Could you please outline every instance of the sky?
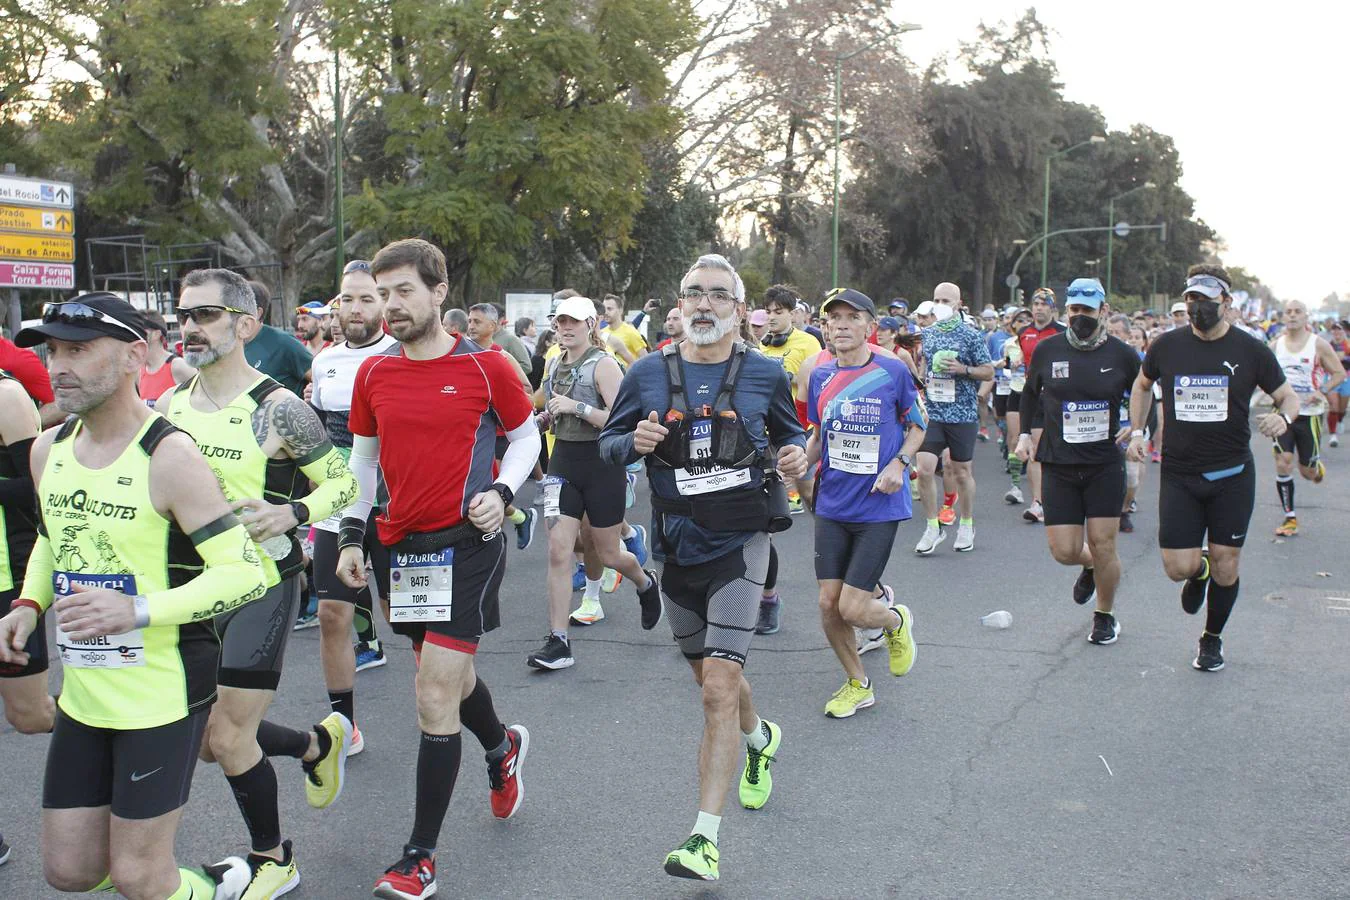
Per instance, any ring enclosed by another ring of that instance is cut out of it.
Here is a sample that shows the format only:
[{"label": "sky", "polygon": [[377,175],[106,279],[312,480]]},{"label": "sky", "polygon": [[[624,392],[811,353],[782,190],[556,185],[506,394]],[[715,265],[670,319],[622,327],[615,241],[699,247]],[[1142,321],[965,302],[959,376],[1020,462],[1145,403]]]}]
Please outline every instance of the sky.
[{"label": "sky", "polygon": [[[1114,132],[1140,122],[1173,137],[1181,157],[1183,188],[1196,200],[1196,215],[1214,228],[1225,242],[1224,263],[1245,268],[1273,289],[1280,299],[1302,299],[1315,309],[1330,292],[1350,297],[1350,115],[1346,111],[1350,53],[1344,41],[1350,32],[1350,4],[1295,1],[1273,4],[1140,0],[1108,4],[1085,0],[1042,0],[1034,3],[1038,18],[1051,29],[1051,47],[1066,99],[1098,107]],[[941,4],[895,3],[891,19],[921,25],[923,30],[902,36],[904,51],[922,68],[935,56],[955,53],[958,43],[974,39],[978,22],[1014,21],[1033,3],[1002,0],[948,0]]]}]

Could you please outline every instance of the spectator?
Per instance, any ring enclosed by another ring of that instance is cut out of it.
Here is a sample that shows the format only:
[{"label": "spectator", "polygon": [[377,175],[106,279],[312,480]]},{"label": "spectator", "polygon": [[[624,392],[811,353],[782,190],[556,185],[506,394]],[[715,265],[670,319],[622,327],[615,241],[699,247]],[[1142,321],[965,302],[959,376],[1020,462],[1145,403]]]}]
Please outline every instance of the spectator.
[{"label": "spectator", "polygon": [[532,358],[534,354],[533,352],[537,339],[537,332],[534,320],[528,317],[522,317],[517,320],[514,327],[516,336],[521,339],[522,343],[530,352]]}]

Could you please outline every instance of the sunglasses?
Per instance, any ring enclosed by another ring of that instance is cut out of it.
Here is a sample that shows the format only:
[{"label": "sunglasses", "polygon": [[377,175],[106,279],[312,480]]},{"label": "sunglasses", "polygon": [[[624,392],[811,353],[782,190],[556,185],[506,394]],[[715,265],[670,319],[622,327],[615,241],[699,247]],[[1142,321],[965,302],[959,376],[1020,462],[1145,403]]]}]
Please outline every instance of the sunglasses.
[{"label": "sunglasses", "polygon": [[371,273],[371,262],[363,260],[352,260],[344,266],[342,274],[345,275],[354,272],[360,272]]},{"label": "sunglasses", "polygon": [[1071,298],[1078,297],[1102,297],[1102,293],[1094,288],[1072,288],[1067,291],[1066,295]]},{"label": "sunglasses", "polygon": [[202,325],[208,325],[216,321],[226,312],[242,315],[248,315],[246,311],[229,306],[219,305],[202,305],[189,308],[178,306],[174,310],[180,322],[186,320]]},{"label": "sunglasses", "polygon": [[70,302],[48,304],[44,309],[42,320],[44,324],[60,323],[87,326],[92,322],[101,322],[115,325],[135,335],[137,340],[145,340],[144,334],[131,326],[104,312],[82,303]]},{"label": "sunglasses", "polygon": [[1186,286],[1187,289],[1199,286],[1207,287],[1220,290],[1225,295],[1230,294],[1230,286],[1221,279],[1214,276],[1206,275],[1197,275],[1187,279]]}]

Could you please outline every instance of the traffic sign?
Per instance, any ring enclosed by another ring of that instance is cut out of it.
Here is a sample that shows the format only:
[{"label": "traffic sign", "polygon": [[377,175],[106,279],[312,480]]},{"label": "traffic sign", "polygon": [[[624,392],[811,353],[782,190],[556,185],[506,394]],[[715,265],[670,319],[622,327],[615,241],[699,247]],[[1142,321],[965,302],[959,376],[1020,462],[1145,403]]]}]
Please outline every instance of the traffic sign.
[{"label": "traffic sign", "polygon": [[73,264],[27,263],[0,261],[0,288],[31,288],[65,290],[74,288],[75,281]]},{"label": "traffic sign", "polygon": [[1010,288],[1015,288],[1021,283],[1021,278],[1016,274],[1009,274],[1005,279],[1005,285]]},{"label": "traffic sign", "polygon": [[75,258],[75,243],[73,237],[63,237],[5,233],[0,233],[0,260],[15,261],[72,262]]},{"label": "traffic sign", "polygon": [[75,196],[74,186],[70,183],[28,178],[10,175],[0,175],[0,203],[16,203],[31,206],[42,206],[69,209],[73,209]]},{"label": "traffic sign", "polygon": [[1132,227],[1128,222],[1120,221],[1114,227],[1114,232],[1116,237],[1124,238],[1128,236]]},{"label": "traffic sign", "polygon": [[73,213],[63,210],[45,210],[40,208],[6,205],[0,204],[0,231],[25,232],[44,234],[72,234],[74,224]]}]

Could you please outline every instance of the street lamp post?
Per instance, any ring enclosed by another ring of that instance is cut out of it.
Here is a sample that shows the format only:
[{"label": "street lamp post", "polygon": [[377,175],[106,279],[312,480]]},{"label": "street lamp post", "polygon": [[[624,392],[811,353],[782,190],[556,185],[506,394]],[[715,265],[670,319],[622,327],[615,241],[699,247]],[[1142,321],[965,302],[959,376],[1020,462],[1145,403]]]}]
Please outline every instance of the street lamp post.
[{"label": "street lamp post", "polygon": [[921,25],[906,23],[899,25],[883,36],[860,48],[845,54],[836,54],[834,60],[834,83],[833,87],[835,112],[834,121],[833,150],[833,196],[831,282],[832,288],[839,287],[838,269],[839,265],[840,179],[841,114],[842,74],[842,62],[855,57],[902,33],[921,30]]},{"label": "street lamp post", "polygon": [[1106,292],[1108,299],[1111,295],[1112,285],[1113,240],[1115,232],[1114,205],[1115,201],[1141,190],[1155,188],[1156,184],[1147,181],[1110,199],[1108,205],[1108,224],[1112,227],[1108,234],[1108,245],[1106,269]]},{"label": "street lamp post", "polygon": [[1091,144],[1102,143],[1106,141],[1106,137],[1102,135],[1093,135],[1088,139],[1048,155],[1045,162],[1043,212],[1042,255],[1041,288],[1048,285],[1048,245],[1049,223],[1050,181],[1051,161],[1058,157],[1066,155],[1075,150]]}]

